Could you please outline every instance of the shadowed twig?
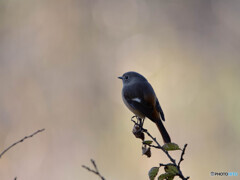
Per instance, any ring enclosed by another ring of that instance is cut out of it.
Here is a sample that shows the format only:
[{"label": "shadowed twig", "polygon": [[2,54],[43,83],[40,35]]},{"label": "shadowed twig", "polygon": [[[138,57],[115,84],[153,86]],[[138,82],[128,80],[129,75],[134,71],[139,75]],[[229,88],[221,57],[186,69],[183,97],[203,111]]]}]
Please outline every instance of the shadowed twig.
[{"label": "shadowed twig", "polygon": [[106,180],[105,179],[100,173],[98,170],[97,166],[94,160],[92,158],[91,161],[95,169],[95,170],[92,169],[84,165],[82,165],[82,167],[95,174],[101,178],[102,180]]},{"label": "shadowed twig", "polygon": [[7,148],[0,154],[0,158],[2,158],[2,157],[6,152],[19,143],[20,143],[27,139],[32,137],[37,134],[45,130],[46,129],[42,129],[40,130],[39,130],[28,136],[26,136],[20,140],[16,142]]},{"label": "shadowed twig", "polygon": [[181,154],[181,157],[178,164],[178,167],[180,167],[180,163],[184,160],[183,157],[184,156],[187,145],[188,144],[185,144]]},{"label": "shadowed twig", "polygon": [[[175,159],[172,158],[168,151],[165,150],[158,142],[148,131],[148,130],[143,128],[141,123],[139,124],[135,121],[133,119],[135,116],[131,118],[131,121],[135,123],[133,124],[140,126],[142,131],[143,132],[147,134],[157,145],[157,146],[149,144],[148,146],[153,147],[159,149],[161,149],[167,156],[173,164],[177,169],[178,170],[178,174],[177,175],[183,180],[187,180],[191,177],[187,177],[185,178],[181,171],[180,166],[181,161],[183,161],[183,156],[185,152],[185,150],[187,146],[187,144],[185,144],[184,148],[183,148],[180,160],[178,164],[177,164]],[[168,166],[165,164],[160,164],[160,166]]]}]

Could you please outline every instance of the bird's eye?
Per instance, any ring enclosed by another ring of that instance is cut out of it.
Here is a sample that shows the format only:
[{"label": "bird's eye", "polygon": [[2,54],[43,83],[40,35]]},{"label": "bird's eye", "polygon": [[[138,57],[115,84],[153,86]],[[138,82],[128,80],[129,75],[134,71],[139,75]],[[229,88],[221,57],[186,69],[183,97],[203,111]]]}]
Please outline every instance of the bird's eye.
[{"label": "bird's eye", "polygon": [[128,76],[126,76],[125,79],[128,79]]}]

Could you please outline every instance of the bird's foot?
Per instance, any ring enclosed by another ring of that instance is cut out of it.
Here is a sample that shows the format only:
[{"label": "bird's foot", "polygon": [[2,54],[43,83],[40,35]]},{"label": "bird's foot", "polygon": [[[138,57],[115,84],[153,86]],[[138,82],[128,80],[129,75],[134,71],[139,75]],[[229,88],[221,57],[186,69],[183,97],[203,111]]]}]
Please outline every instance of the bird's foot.
[{"label": "bird's foot", "polygon": [[132,116],[131,121],[135,123],[135,124],[139,123],[134,120],[135,117],[137,120],[137,116]]},{"label": "bird's foot", "polygon": [[138,124],[141,129],[143,129],[143,126],[145,118],[138,118],[140,117],[137,118],[139,122]]}]

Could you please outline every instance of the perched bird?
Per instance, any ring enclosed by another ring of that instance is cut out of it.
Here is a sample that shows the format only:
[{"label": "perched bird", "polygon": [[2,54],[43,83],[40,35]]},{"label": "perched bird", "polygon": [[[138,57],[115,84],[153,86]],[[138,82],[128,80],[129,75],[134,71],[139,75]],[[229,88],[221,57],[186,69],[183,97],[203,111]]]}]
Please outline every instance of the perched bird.
[{"label": "perched bird", "polygon": [[164,113],[163,112],[155,93],[152,87],[145,77],[140,74],[136,72],[127,72],[122,75],[122,76],[117,78],[122,80],[123,84],[122,93],[122,98],[125,104],[128,108],[131,111],[139,118],[143,119],[144,120],[146,116],[148,118],[156,124],[160,132],[165,143],[170,143],[171,141],[170,137],[163,124],[162,121],[165,121]]}]

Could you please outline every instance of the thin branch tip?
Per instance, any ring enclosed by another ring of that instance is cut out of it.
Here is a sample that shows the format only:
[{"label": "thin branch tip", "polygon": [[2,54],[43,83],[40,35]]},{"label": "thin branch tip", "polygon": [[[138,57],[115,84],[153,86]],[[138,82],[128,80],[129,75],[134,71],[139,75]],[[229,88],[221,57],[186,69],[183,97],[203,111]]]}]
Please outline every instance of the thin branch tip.
[{"label": "thin branch tip", "polygon": [[183,157],[185,153],[186,148],[188,144],[185,144],[183,149],[181,155],[180,159],[178,163],[178,167],[180,167],[180,163],[184,160]]},{"label": "thin branch tip", "polygon": [[91,163],[92,163],[94,168],[96,169],[94,170],[84,165],[81,166],[84,168],[90,172],[91,172],[95,174],[101,178],[101,180],[105,180],[105,179],[100,173],[98,170],[97,166],[94,160],[92,159],[90,159]]},{"label": "thin branch tip", "polygon": [[14,143],[10,146],[1,152],[0,157],[1,159],[3,155],[12,148],[18,144],[23,142],[25,140],[29,138],[31,138],[37,134],[42,132],[46,129],[44,128],[39,130],[38,130],[30,135],[28,136],[26,136],[18,141]]}]

